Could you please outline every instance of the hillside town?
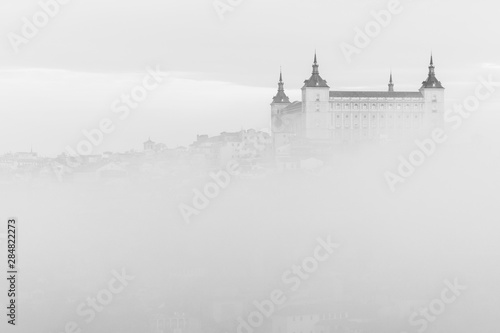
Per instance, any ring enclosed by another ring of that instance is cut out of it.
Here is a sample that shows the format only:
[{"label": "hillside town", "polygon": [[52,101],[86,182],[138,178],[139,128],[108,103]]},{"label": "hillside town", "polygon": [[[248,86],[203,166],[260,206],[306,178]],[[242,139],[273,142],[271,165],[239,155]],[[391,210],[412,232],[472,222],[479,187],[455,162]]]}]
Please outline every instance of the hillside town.
[{"label": "hillside town", "polygon": [[278,164],[274,158],[272,138],[267,132],[250,129],[237,132],[224,132],[216,136],[198,135],[195,141],[188,147],[169,148],[165,144],[156,142],[150,138],[144,142],[142,150],[131,150],[124,152],[105,152],[101,154],[74,156],[64,153],[54,157],[45,157],[34,151],[9,153],[0,156],[0,183],[21,182],[48,182],[52,181],[69,182],[89,182],[101,180],[112,181],[124,181],[134,179],[158,179],[177,178],[183,175],[190,177],[197,172],[204,172],[220,168],[232,160],[237,161],[240,166],[242,175],[254,176],[275,170],[286,168],[312,168],[323,164],[318,160],[297,160],[293,163]]}]

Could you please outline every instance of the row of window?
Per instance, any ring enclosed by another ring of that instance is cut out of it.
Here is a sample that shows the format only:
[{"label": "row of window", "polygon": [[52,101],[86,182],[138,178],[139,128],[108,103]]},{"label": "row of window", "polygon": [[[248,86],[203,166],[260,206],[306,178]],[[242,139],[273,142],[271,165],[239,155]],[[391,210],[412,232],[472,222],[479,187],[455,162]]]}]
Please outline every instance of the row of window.
[{"label": "row of window", "polygon": [[291,317],[292,322],[293,321],[297,321],[314,320],[316,316],[316,319],[324,319],[322,320],[329,319],[338,319],[347,318],[349,313],[345,312],[343,313],[333,313],[325,314],[317,316],[312,315],[310,316],[295,316]]},{"label": "row of window", "polygon": [[[382,123],[378,124],[374,123],[369,124],[365,123],[361,124],[357,123],[351,124],[353,123],[345,123],[343,124],[337,123],[335,127],[339,129],[343,128],[348,129],[352,129],[367,128],[371,127],[372,128],[390,128],[388,129],[395,128],[420,128],[420,124],[416,123],[405,122],[405,123],[396,122],[395,124],[393,123]],[[316,126],[319,127],[319,123],[317,123]]]},{"label": "row of window", "polygon": [[330,109],[333,110],[423,110],[425,104],[421,103],[417,103],[413,104],[407,103],[371,103],[373,104],[365,103],[330,103]]},{"label": "row of window", "polygon": [[[335,118],[338,119],[344,118],[345,119],[369,119],[376,120],[377,118],[382,119],[394,119],[392,118],[399,119],[408,119],[412,118],[416,119],[421,118],[421,114],[413,114],[415,115],[406,114],[402,115],[402,114],[395,115],[393,116],[392,114],[386,115],[382,114],[376,115],[378,114],[373,114],[369,116],[365,114],[361,115],[356,114],[352,115],[348,114],[344,114],[341,118],[341,114],[337,114]],[[333,122],[334,117],[333,113],[331,116],[332,122]]]},{"label": "row of window", "polygon": [[[374,128],[375,127],[385,128],[386,126],[390,128],[394,126],[399,127],[403,125],[408,128],[412,126],[412,122],[414,127],[418,127],[422,119],[420,115],[403,115],[394,116],[390,115],[386,117],[383,115],[378,115],[380,116],[373,115],[369,117],[366,115],[359,117],[356,115],[350,117],[350,115],[345,115],[342,117],[337,114],[335,118],[332,114],[330,127],[335,127],[339,128],[343,127],[348,128],[358,128],[361,126],[364,128],[370,127]],[[317,119],[315,123],[316,127],[320,127],[320,121]]]},{"label": "row of window", "polygon": [[361,124],[356,123],[352,124],[350,123],[344,123],[343,126],[339,123],[336,124],[336,127],[339,129],[343,127],[346,129],[352,129],[350,128],[357,129],[361,127],[364,128],[372,127],[370,128],[420,128],[420,124],[416,123],[411,124],[410,122],[401,123],[398,122],[394,124],[392,123],[382,123],[378,124],[374,123],[369,124],[365,123]]}]

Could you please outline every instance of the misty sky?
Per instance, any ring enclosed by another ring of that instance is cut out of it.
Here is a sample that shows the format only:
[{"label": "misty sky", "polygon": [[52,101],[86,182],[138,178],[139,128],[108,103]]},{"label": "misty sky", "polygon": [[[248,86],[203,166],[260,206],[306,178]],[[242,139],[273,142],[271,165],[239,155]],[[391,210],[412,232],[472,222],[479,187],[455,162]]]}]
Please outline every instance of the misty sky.
[{"label": "misty sky", "polygon": [[[31,40],[15,54],[7,36],[11,32],[20,34],[23,16],[32,17],[40,8],[37,0],[4,1],[0,5],[0,152],[33,150],[52,156],[83,139],[82,130],[95,128],[102,118],[111,118],[115,123],[115,131],[105,137],[104,143],[95,151],[139,149],[148,136],[171,147],[190,144],[200,134],[215,135],[222,131],[235,131],[245,128],[268,128],[271,97],[275,94],[280,65],[283,69],[287,92],[293,101],[300,98],[299,88],[310,74],[313,55],[317,48],[321,74],[333,89],[386,90],[390,68],[394,71],[395,89],[416,91],[426,77],[430,53],[433,49],[437,75],[447,89],[449,101],[461,100],[473,91],[478,76],[492,73],[500,79],[500,49],[496,40],[500,26],[493,1],[401,0],[402,12],[348,64],[340,49],[341,42],[353,43],[355,26],[362,28],[371,20],[370,12],[386,9],[388,1],[266,0],[245,0],[221,21],[210,0],[173,1],[157,0],[72,0]],[[148,67],[161,67],[166,79],[131,116],[122,121],[109,109],[113,101],[142,81]]]}]

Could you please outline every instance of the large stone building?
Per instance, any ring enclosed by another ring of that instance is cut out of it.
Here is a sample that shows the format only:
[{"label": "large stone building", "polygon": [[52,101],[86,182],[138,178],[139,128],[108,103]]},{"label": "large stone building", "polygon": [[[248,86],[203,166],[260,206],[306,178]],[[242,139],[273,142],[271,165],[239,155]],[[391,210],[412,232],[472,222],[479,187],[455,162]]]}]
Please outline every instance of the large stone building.
[{"label": "large stone building", "polygon": [[273,137],[276,153],[286,155],[290,153],[294,146],[301,145],[311,145],[382,141],[397,141],[409,137],[424,134],[436,126],[442,126],[444,119],[444,88],[435,75],[435,69],[431,55],[428,76],[418,91],[406,92],[395,91],[391,73],[387,91],[341,91],[331,90],[327,82],[320,76],[318,62],[315,54],[311,78],[305,80],[302,90],[302,101],[291,103],[285,92],[281,72],[278,87],[278,91],[271,105]]}]

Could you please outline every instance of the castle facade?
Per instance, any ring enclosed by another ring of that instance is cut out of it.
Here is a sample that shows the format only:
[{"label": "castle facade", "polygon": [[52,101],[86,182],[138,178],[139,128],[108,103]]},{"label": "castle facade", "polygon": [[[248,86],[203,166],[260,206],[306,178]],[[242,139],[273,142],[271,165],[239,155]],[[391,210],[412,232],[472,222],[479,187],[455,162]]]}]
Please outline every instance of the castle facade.
[{"label": "castle facade", "polygon": [[278,91],[271,104],[271,111],[272,131],[276,153],[285,155],[290,154],[294,145],[301,144],[338,144],[383,141],[397,141],[424,134],[433,128],[444,124],[444,108],[445,89],[435,75],[435,69],[432,56],[430,62],[428,76],[418,91],[395,91],[391,72],[387,91],[341,91],[331,90],[326,81],[320,76],[318,62],[315,54],[312,74],[310,78],[304,81],[302,89],[302,101],[291,102],[285,93],[284,84],[281,72],[278,87]]}]

